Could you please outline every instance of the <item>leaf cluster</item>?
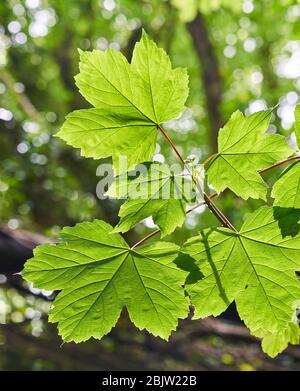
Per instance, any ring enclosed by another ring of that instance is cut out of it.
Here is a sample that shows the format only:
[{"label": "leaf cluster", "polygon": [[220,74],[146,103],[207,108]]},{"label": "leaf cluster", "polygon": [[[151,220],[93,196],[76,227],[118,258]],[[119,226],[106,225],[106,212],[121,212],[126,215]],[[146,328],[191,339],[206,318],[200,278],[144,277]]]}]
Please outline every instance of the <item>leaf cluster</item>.
[{"label": "leaf cluster", "polygon": [[[274,206],[264,206],[247,216],[240,230],[236,230],[212,200],[212,196],[202,192],[204,185],[204,171],[184,159],[165,131],[162,124],[181,115],[188,95],[188,77],[185,69],[173,69],[168,56],[143,32],[141,40],[135,47],[131,64],[116,50],[80,52],[80,73],[76,77],[76,83],[81,93],[94,108],[69,113],[58,136],[72,146],[80,149],[83,156],[96,159],[112,157],[116,176],[115,182],[108,191],[108,196],[128,198],[119,211],[120,221],[115,228],[102,221],[85,222],[61,230],[61,243],[42,245],[35,250],[33,258],[27,262],[23,274],[25,279],[34,283],[35,287],[61,291],[55,300],[50,315],[50,322],[58,322],[59,331],[64,341],[82,342],[92,337],[100,338],[109,332],[116,323],[123,308],[127,308],[130,318],[135,325],[165,339],[175,330],[179,319],[186,317],[192,303],[195,318],[220,315],[234,300],[240,316],[253,335],[262,338],[263,350],[273,357],[284,349],[288,343],[299,343],[299,333],[296,314],[300,298],[300,286],[296,272],[300,270],[300,238],[296,208],[300,208],[300,167],[297,156],[292,157],[296,162],[285,170],[273,187]],[[207,162],[205,178],[218,194],[227,188],[243,199],[256,198],[266,200],[267,188],[260,171],[269,166],[284,164],[295,152],[288,145],[283,136],[267,133],[273,111],[267,110],[246,117],[239,111],[235,112],[218,134],[218,153]],[[182,248],[172,243],[161,241],[142,246],[146,238],[130,248],[120,234],[129,230],[145,218],[152,216],[162,237],[168,235],[184,223],[188,204],[197,205],[191,189],[201,193],[200,201],[208,206],[224,227],[208,228],[186,242]],[[166,138],[184,166],[182,172],[176,173],[166,164],[152,162],[158,134]],[[146,163],[149,172],[133,178],[129,172],[140,163]],[[300,139],[300,107],[296,111],[296,136]],[[139,188],[139,198],[133,195],[132,188]],[[127,164],[121,164],[120,156],[126,158]],[[165,189],[171,189],[167,198]]]}]

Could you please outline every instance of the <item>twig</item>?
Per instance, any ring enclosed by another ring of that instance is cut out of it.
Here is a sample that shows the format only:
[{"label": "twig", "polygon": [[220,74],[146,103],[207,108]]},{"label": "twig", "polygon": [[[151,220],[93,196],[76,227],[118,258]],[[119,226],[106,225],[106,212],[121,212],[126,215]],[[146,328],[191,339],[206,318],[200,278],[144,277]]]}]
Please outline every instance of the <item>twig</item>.
[{"label": "twig", "polygon": [[263,173],[287,163],[295,160],[299,160],[300,158],[300,156],[295,156],[278,162],[265,168],[258,171],[259,173]]}]

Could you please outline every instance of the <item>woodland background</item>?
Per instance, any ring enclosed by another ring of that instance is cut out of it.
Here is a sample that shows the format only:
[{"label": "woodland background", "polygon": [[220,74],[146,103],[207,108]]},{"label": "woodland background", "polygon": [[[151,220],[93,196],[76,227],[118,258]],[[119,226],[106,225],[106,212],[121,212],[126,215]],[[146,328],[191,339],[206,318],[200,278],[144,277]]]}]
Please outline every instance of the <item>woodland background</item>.
[{"label": "woodland background", "polygon": [[[291,347],[273,361],[261,352],[259,341],[250,336],[239,320],[233,306],[218,319],[183,320],[168,344],[136,329],[130,323],[125,312],[113,332],[101,341],[91,341],[79,345],[67,344],[62,346],[55,325],[47,324],[47,312],[55,292],[39,291],[28,286],[17,273],[32,253],[32,248],[43,241],[57,239],[60,227],[95,218],[103,219],[113,225],[117,223],[118,201],[99,201],[96,195],[98,161],[80,158],[80,153],[53,136],[61,126],[67,113],[75,109],[89,107],[76,89],[73,78],[78,71],[78,47],[84,50],[112,48],[121,50],[129,60],[143,27],[156,42],[170,54],[173,65],[187,67],[190,78],[190,93],[186,110],[179,120],[169,124],[170,134],[185,156],[195,154],[203,160],[216,150],[218,130],[236,108],[248,114],[278,104],[269,132],[276,130],[293,142],[293,111],[300,93],[300,1],[286,0],[79,0],[1,0],[0,9],[0,370],[215,370],[300,370],[300,347]],[[188,215],[185,225],[166,239],[180,244],[204,227],[218,224],[215,218],[203,207]],[[240,226],[245,216],[260,205],[260,201],[242,201],[226,190],[216,202],[226,213],[236,226]],[[151,231],[151,220],[147,220],[125,235],[131,244]],[[163,139],[154,158],[172,163],[176,158]],[[268,173],[267,180],[270,185],[279,172]]]}]

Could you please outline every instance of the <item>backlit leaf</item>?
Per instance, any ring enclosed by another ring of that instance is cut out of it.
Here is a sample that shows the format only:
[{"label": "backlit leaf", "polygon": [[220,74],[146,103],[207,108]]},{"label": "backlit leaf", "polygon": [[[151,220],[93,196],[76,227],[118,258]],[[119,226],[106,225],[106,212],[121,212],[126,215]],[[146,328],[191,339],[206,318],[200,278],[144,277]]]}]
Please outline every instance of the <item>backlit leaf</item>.
[{"label": "backlit leaf", "polygon": [[[235,300],[239,314],[253,334],[268,335],[272,334],[273,340],[276,336],[280,339],[295,315],[295,304],[300,302],[300,284],[295,272],[300,270],[300,234],[283,238],[278,222],[274,217],[274,209],[267,207],[262,207],[251,215],[246,220],[240,232],[236,233],[225,228],[204,230],[199,236],[189,239],[182,250],[194,260],[194,265],[189,259],[181,261],[180,267],[187,270],[190,268],[191,273],[187,281],[187,290],[195,307],[195,318],[221,314],[231,302]],[[286,213],[292,213],[289,209]]]},{"label": "backlit leaf", "polygon": [[267,189],[263,180],[257,171],[287,157],[292,154],[292,150],[285,142],[283,136],[271,134],[266,134],[269,124],[271,116],[271,111],[264,111],[258,112],[246,117],[239,111],[235,111],[225,126],[220,130],[218,138],[218,153],[211,161],[207,171],[208,175],[208,179],[218,193],[223,191],[227,187],[244,199],[248,199],[249,197],[265,199]]},{"label": "backlit leaf", "polygon": [[[136,178],[131,177],[130,175],[117,178],[107,193],[108,196],[121,198],[125,196],[130,198],[121,206],[119,213],[121,220],[115,228],[115,232],[126,232],[142,220],[150,216],[152,216],[155,223],[161,228],[161,237],[171,233],[178,227],[182,225],[186,217],[186,203],[193,200],[195,196],[190,178],[183,176],[181,172],[176,173],[171,170],[168,165],[159,163],[152,163],[147,166],[148,170],[140,175]],[[203,200],[200,194],[201,200],[198,196],[197,202]]]},{"label": "backlit leaf", "polygon": [[154,335],[167,339],[172,331],[176,328],[179,318],[185,318],[188,312],[188,301],[185,297],[182,287],[187,274],[176,267],[173,261],[177,257],[178,246],[170,243],[161,242],[131,250],[119,234],[111,233],[113,228],[102,221],[96,220],[79,224],[72,228],[67,227],[62,230],[61,235],[64,241],[58,244],[46,244],[36,248],[34,252],[34,257],[26,263],[23,275],[26,280],[33,282],[35,287],[53,290],[63,290],[56,298],[49,318],[51,322],[58,322],[59,332],[65,342],[73,341],[78,342],[84,341],[92,337],[99,338],[108,333],[116,323],[123,308],[127,308],[131,320],[140,329],[146,329]]},{"label": "backlit leaf", "polygon": [[[160,123],[176,118],[183,110],[188,93],[188,77],[185,69],[178,68],[173,70],[169,58],[163,49],[158,48],[143,31],[142,39],[135,47],[131,64],[126,59],[120,52],[110,49],[104,51],[80,52],[80,72],[76,77],[76,83],[81,93],[95,108],[93,109],[75,111],[67,116],[66,122],[58,133],[59,137],[66,141],[69,145],[80,148],[83,156],[97,159],[112,156],[116,173],[124,173],[139,163],[151,160],[154,153],[158,128]],[[119,163],[120,156],[127,158],[127,164]]]},{"label": "backlit leaf", "polygon": [[[273,187],[271,195],[275,200],[273,205],[285,208],[300,208],[300,162],[296,161],[283,171],[279,178],[275,183]],[[295,132],[297,141],[299,146],[300,138],[300,105],[297,105],[295,112]]]}]

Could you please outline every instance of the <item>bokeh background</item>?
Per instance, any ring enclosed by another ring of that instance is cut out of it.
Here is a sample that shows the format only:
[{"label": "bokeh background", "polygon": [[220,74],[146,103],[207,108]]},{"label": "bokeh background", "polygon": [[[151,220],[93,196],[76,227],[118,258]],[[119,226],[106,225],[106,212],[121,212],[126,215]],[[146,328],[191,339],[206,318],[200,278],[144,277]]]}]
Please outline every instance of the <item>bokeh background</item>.
[{"label": "bokeh background", "polygon": [[[38,291],[22,281],[19,272],[37,244],[58,238],[60,227],[95,218],[103,219],[112,224],[117,223],[118,201],[97,200],[96,194],[98,161],[80,158],[80,153],[53,136],[71,110],[89,107],[76,89],[73,78],[78,71],[78,48],[85,50],[113,48],[122,51],[129,60],[143,27],[159,45],[169,53],[174,65],[187,67],[190,78],[190,92],[186,110],[179,119],[167,125],[170,135],[186,157],[193,153],[202,161],[215,151],[218,130],[234,110],[239,109],[247,114],[279,104],[274,113],[269,131],[284,134],[293,145],[294,110],[300,91],[300,1],[286,0],[30,0],[1,0],[0,9],[0,370],[177,370],[271,370],[300,370],[300,347],[290,347],[273,361],[261,352],[259,341],[251,337],[238,318],[233,307],[219,318],[195,321],[183,320],[168,344],[136,329],[130,324],[125,310],[115,330],[101,341],[91,341],[78,345],[73,344],[61,345],[55,326],[47,324],[47,311],[56,292]],[[188,215],[185,225],[166,239],[180,244],[203,227],[219,224],[209,212],[201,207]],[[226,190],[216,202],[236,225],[240,226],[246,215],[260,205],[260,201],[245,202]],[[154,224],[148,219],[125,236],[131,244],[152,230]],[[174,163],[176,158],[161,138],[154,159]],[[267,175],[266,180],[271,184],[279,171]]]}]

